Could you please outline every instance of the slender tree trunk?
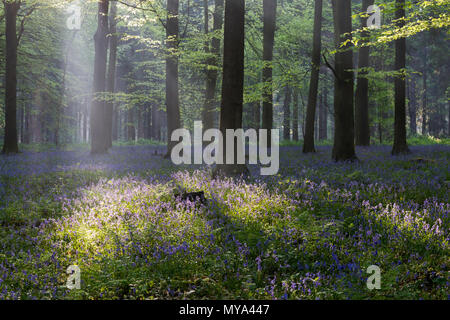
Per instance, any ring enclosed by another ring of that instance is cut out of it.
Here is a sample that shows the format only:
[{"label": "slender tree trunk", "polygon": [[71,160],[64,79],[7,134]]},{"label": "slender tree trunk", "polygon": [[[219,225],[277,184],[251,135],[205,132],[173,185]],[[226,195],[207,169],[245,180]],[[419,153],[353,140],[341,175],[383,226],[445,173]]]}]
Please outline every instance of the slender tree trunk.
[{"label": "slender tree trunk", "polygon": [[271,138],[270,134],[273,127],[273,94],[272,71],[273,52],[275,31],[276,22],[277,0],[263,0],[263,59],[264,67],[262,73],[263,90],[262,99],[262,128],[268,130],[268,146],[270,149],[271,143]]},{"label": "slender tree trunk", "polygon": [[[212,56],[207,61],[207,65],[210,66],[206,71],[206,84],[205,101],[202,116],[204,129],[206,130],[214,127],[214,121],[216,116],[216,112],[214,106],[214,101],[217,83],[218,72],[217,68],[220,55],[220,39],[218,36],[214,36],[211,41],[211,50],[209,50],[209,45],[206,43],[206,50],[209,51]],[[216,33],[222,29],[224,4],[223,0],[215,0],[215,4],[213,28],[213,32]],[[205,16],[205,33],[208,34],[208,0],[204,0]]]},{"label": "slender tree trunk", "polygon": [[325,86],[320,96],[320,100],[319,121],[319,140],[326,140],[327,138],[327,124],[328,116],[326,104],[327,90]]},{"label": "slender tree trunk", "polygon": [[144,126],[145,122],[144,113],[144,107],[141,105],[140,104],[137,108],[137,118],[138,116],[137,123],[137,140],[144,138]]},{"label": "slender tree trunk", "polygon": [[97,30],[94,37],[95,43],[94,76],[93,86],[94,98],[92,104],[91,119],[91,123],[90,127],[91,131],[91,153],[106,153],[108,148],[105,106],[105,102],[100,95],[105,92],[106,86],[107,49],[108,41],[107,42],[108,24],[108,16],[109,0],[100,0],[98,3],[98,23]]},{"label": "slender tree trunk", "polygon": [[24,107],[22,107],[18,109],[19,113],[18,118],[20,119],[19,122],[20,122],[19,125],[18,142],[19,143],[23,143],[24,137],[24,124],[25,120],[24,115]]},{"label": "slender tree trunk", "polygon": [[253,126],[255,130],[259,130],[261,127],[261,106],[259,101],[254,103],[254,126]]},{"label": "slender tree trunk", "polygon": [[356,160],[354,140],[354,113],[353,109],[354,97],[353,89],[354,77],[353,71],[350,70],[353,68],[353,53],[350,49],[350,41],[343,45],[344,41],[351,40],[352,25],[351,16],[351,0],[332,0],[335,30],[335,42],[336,46],[339,50],[335,55],[335,86],[334,109],[335,116],[334,143],[332,154],[332,158],[336,161]]},{"label": "slender tree trunk", "polygon": [[427,84],[427,67],[428,69],[427,62],[427,58],[428,60],[427,53],[427,49],[425,46],[424,51],[423,74],[422,81],[423,79],[423,84],[422,105],[422,135],[425,135],[427,132],[427,125],[428,110],[427,102],[428,104],[427,91],[428,91]]},{"label": "slender tree trunk", "polygon": [[293,129],[293,140],[295,141],[299,141],[299,106],[298,91],[298,87],[294,87],[293,94],[293,125],[292,123]]},{"label": "slender tree trunk", "polygon": [[160,117],[160,113],[156,104],[152,108],[152,126],[151,124],[152,130],[152,139],[156,141],[160,141],[161,139]]},{"label": "slender tree trunk", "polygon": [[151,120],[152,114],[152,110],[154,106],[150,104],[146,112],[146,122],[145,139],[151,140],[152,126],[152,118]]},{"label": "slender tree trunk", "polygon": [[306,114],[306,108],[303,96],[301,92],[301,90],[299,90],[301,101],[302,102],[301,109],[301,123],[302,135],[304,141],[305,132]]},{"label": "slender tree trunk", "polygon": [[18,143],[16,116],[17,108],[17,49],[18,44],[17,39],[17,30],[16,26],[17,14],[20,7],[20,2],[4,2],[5,11],[6,45],[6,60],[5,83],[5,125],[4,142],[2,150],[2,153],[6,154],[19,152]]},{"label": "slender tree trunk", "polygon": [[88,108],[87,103],[86,103],[83,110],[83,129],[83,142],[86,143],[88,142],[88,130],[87,126],[88,122]]},{"label": "slender tree trunk", "polygon": [[[368,109],[369,105],[368,88],[367,69],[369,66],[369,56],[370,50],[368,46],[364,46],[359,49],[358,72],[355,99],[355,135],[356,145],[365,146],[370,146],[369,110]],[[374,0],[363,0],[362,5],[362,11],[366,13],[369,6],[373,5]],[[362,44],[366,43],[370,32],[365,31],[362,34],[363,39]],[[367,17],[361,17],[361,28],[367,27]]]},{"label": "slender tree trunk", "polygon": [[[400,75],[397,75],[395,79],[395,99],[394,134],[394,143],[392,151],[393,155],[408,153],[409,151],[406,140],[406,82],[404,74]],[[395,70],[398,72],[405,69],[406,63],[406,38],[403,38],[395,40]],[[405,17],[405,0],[396,0],[396,19],[401,19]],[[404,21],[399,21],[397,26],[401,27],[405,25]]]},{"label": "slender tree trunk", "polygon": [[135,141],[136,139],[135,119],[134,115],[135,111],[134,108],[130,108],[127,112],[127,133],[128,141]]},{"label": "slender tree trunk", "polygon": [[113,105],[113,109],[112,128],[112,141],[117,141],[118,139],[118,134],[119,130],[118,125],[119,118],[118,107],[117,105]]},{"label": "slender tree trunk", "polygon": [[180,119],[179,98],[179,87],[178,64],[178,52],[179,30],[179,21],[178,17],[179,11],[179,0],[168,0],[167,5],[166,41],[167,50],[166,65],[166,102],[167,124],[167,151],[166,158],[170,157],[172,148],[177,143],[171,141],[171,136],[173,131],[181,127]]},{"label": "slender tree trunk", "polygon": [[[315,141],[318,141],[319,139],[319,118],[316,114],[315,119],[314,136]],[[320,95],[319,97],[318,105],[319,111],[321,107]],[[317,112],[316,113],[317,115]]]},{"label": "slender tree trunk", "polygon": [[31,121],[30,112],[30,107],[29,105],[25,105],[24,108],[25,118],[24,131],[25,129],[24,136],[24,142],[25,144],[29,144],[31,139],[30,138],[31,133],[30,126]]},{"label": "slender tree trunk", "polygon": [[285,96],[283,106],[283,113],[284,117],[283,122],[283,139],[286,140],[290,140],[290,134],[291,128],[290,124],[291,116],[290,108],[291,96],[291,90],[289,86],[285,86]]},{"label": "slender tree trunk", "polygon": [[315,0],[314,23],[313,39],[312,62],[312,66],[310,83],[306,119],[306,124],[303,151],[305,153],[315,152],[314,139],[314,128],[317,100],[320,65],[321,43],[322,15],[322,0]]},{"label": "slender tree trunk", "polygon": [[410,126],[410,130],[413,135],[417,134],[417,121],[416,117],[417,107],[416,86],[416,80],[414,76],[412,76],[410,82],[408,93],[409,93],[409,106]]},{"label": "slender tree trunk", "polygon": [[[106,87],[107,91],[111,94],[115,94],[116,67],[117,59],[117,51],[118,41],[116,25],[117,4],[115,0],[111,4],[109,20],[109,58],[107,79],[107,83]],[[112,148],[113,132],[114,106],[114,102],[112,97],[110,96],[107,103],[105,107],[106,111],[106,119],[107,143],[107,147]]]},{"label": "slender tree trunk", "polygon": [[[222,91],[222,97],[220,115],[220,129],[225,138],[227,129],[242,129],[243,99],[244,67],[244,33],[245,11],[245,0],[225,0],[225,7],[224,46],[223,70]],[[246,173],[248,170],[245,165],[237,165],[237,144],[235,144],[234,155],[234,165],[226,164],[226,155],[227,153],[226,144],[224,144],[223,160],[224,165],[218,167],[218,171],[222,171],[227,174],[239,174]]]}]

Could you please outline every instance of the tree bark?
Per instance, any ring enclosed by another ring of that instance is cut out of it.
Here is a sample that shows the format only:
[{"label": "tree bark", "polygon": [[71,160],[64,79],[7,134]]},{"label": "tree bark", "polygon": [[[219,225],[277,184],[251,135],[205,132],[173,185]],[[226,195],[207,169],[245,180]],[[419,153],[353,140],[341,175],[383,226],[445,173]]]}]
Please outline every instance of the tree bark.
[{"label": "tree bark", "polygon": [[[217,68],[220,55],[220,37],[214,36],[211,41],[211,47],[210,52],[213,56],[207,60],[207,65],[210,66],[206,71],[206,84],[205,101],[202,114],[204,131],[205,130],[213,128],[216,116],[216,112],[214,106],[214,101],[217,83],[218,72]],[[215,0],[215,6],[213,28],[213,32],[216,33],[222,29],[223,20],[224,0]],[[208,18],[207,14],[208,10],[208,0],[205,0],[205,33],[208,34]],[[206,48],[209,52],[209,47],[207,44]]]},{"label": "tree bark", "polygon": [[160,141],[161,139],[161,135],[160,112],[158,109],[157,105],[155,103],[152,108],[152,122],[151,126],[152,132],[152,139],[156,141]]},{"label": "tree bark", "polygon": [[82,128],[83,134],[83,142],[86,143],[88,142],[88,109],[87,102],[86,102],[83,109],[83,130]]},{"label": "tree bark", "polygon": [[290,108],[291,96],[291,90],[289,86],[285,86],[285,96],[283,104],[283,116],[284,114],[283,123],[283,139],[286,140],[290,140],[290,134],[291,128],[290,124],[291,116]]},{"label": "tree bark", "polygon": [[6,154],[19,152],[17,130],[17,121],[16,117],[17,109],[17,49],[18,44],[17,39],[17,30],[16,26],[17,14],[20,7],[20,1],[10,2],[4,1],[5,12],[6,44],[6,60],[5,83],[5,125],[4,142],[2,150],[2,153]]},{"label": "tree bark", "polygon": [[105,92],[106,86],[107,49],[108,43],[107,39],[108,25],[108,16],[109,0],[100,0],[98,4],[98,21],[97,30],[94,37],[95,43],[94,74],[93,87],[94,96],[92,104],[91,119],[91,153],[106,153],[108,149],[107,132],[105,107],[105,103],[100,95]]},{"label": "tree bark", "polygon": [[416,80],[414,76],[414,75],[410,78],[408,94],[409,92],[409,108],[410,126],[410,130],[413,135],[417,134],[417,119],[416,115],[417,109],[416,85]]},{"label": "tree bark", "polygon": [[[335,117],[334,142],[332,157],[335,161],[352,161],[356,159],[354,140],[354,113],[353,109],[354,97],[353,89],[354,75],[352,70],[353,66],[353,53],[350,49],[352,27],[351,14],[351,0],[332,0],[335,30],[335,44],[338,49],[335,55],[335,85],[334,108]],[[341,45],[348,40],[347,45]]]},{"label": "tree bark", "polygon": [[327,138],[327,125],[328,119],[327,104],[326,99],[327,101],[327,89],[325,86],[320,96],[320,102],[319,107],[320,105],[319,114],[319,140],[326,140]]},{"label": "tree bark", "polygon": [[312,66],[310,83],[308,101],[306,116],[306,124],[303,151],[305,153],[315,152],[314,139],[314,128],[317,100],[320,65],[321,43],[322,15],[322,0],[316,0],[315,2],[313,39],[312,62]]},{"label": "tree bark", "polygon": [[295,141],[299,141],[299,106],[298,91],[298,87],[294,87],[293,94],[293,124],[292,122],[293,130],[293,140]]},{"label": "tree bark", "polygon": [[[117,61],[117,49],[118,43],[117,30],[116,26],[117,4],[114,0],[111,5],[110,11],[109,22],[109,60],[108,65],[107,84],[106,88],[108,93],[113,94],[115,93],[116,67]],[[107,147],[112,148],[113,134],[114,104],[111,95],[107,102],[105,107],[106,111],[106,119],[107,143]]]},{"label": "tree bark", "polygon": [[166,103],[167,125],[167,151],[166,158],[170,157],[172,148],[177,144],[171,141],[171,136],[173,131],[181,127],[180,120],[179,97],[179,84],[178,61],[179,22],[178,16],[179,12],[179,0],[168,0],[167,5],[166,41],[167,50],[166,65]]},{"label": "tree bark", "polygon": [[24,132],[23,143],[28,144],[29,144],[31,140],[30,137],[31,133],[30,126],[31,122],[30,111],[30,107],[31,106],[27,105],[24,107],[25,119],[24,128]]},{"label": "tree bark", "polygon": [[138,119],[137,120],[137,140],[144,138],[145,130],[144,128],[145,124],[144,106],[143,105],[139,105],[136,110]]},{"label": "tree bark", "polygon": [[[243,97],[244,69],[244,38],[245,6],[245,0],[226,0],[225,5],[224,47],[223,68],[222,93],[220,116],[220,129],[225,138],[227,129],[242,129]],[[224,144],[223,161],[224,165],[218,166],[218,170],[226,174],[242,174],[248,171],[245,165],[237,165],[237,145],[235,142],[234,159],[234,164],[226,164],[226,155],[227,153],[226,144]]]},{"label": "tree bark", "polygon": [[259,101],[255,102],[254,103],[254,126],[253,126],[255,130],[259,130],[261,126],[261,106]]},{"label": "tree bark", "polygon": [[[370,50],[368,46],[359,48],[358,72],[356,89],[355,100],[355,135],[356,145],[363,146],[369,146],[370,144],[369,112],[368,82],[367,75],[368,74],[367,69],[369,66],[369,56]],[[363,0],[362,5],[362,10],[365,14],[369,6],[373,5],[374,0]],[[369,31],[364,31],[361,35],[363,39],[362,44],[366,43],[369,36]],[[361,28],[367,27],[367,17],[361,17]]]},{"label": "tree bark", "polygon": [[427,49],[425,45],[424,50],[423,71],[423,78],[422,76],[423,84],[422,105],[422,128],[421,132],[424,136],[427,132],[427,126],[428,108],[427,104],[428,100],[427,93],[428,90],[427,85],[427,58],[428,60],[427,53]]},{"label": "tree bark", "polygon": [[[395,84],[395,104],[394,127],[394,142],[392,152],[393,155],[403,154],[409,152],[406,139],[406,86],[405,75],[396,75],[394,86]],[[406,38],[403,38],[395,40],[395,70],[398,72],[405,69],[406,63]],[[405,0],[396,0],[396,11],[395,15],[396,19],[403,19],[405,16]],[[405,22],[401,20],[396,23],[400,27],[404,26]]]},{"label": "tree bark", "polygon": [[135,141],[136,139],[135,119],[134,115],[135,111],[134,108],[129,108],[127,111],[127,140],[130,141]]},{"label": "tree bark", "polygon": [[262,99],[262,129],[268,129],[268,147],[271,148],[271,130],[273,127],[273,94],[272,71],[273,50],[276,22],[277,0],[263,0],[263,61],[264,65],[262,73],[263,90]]}]

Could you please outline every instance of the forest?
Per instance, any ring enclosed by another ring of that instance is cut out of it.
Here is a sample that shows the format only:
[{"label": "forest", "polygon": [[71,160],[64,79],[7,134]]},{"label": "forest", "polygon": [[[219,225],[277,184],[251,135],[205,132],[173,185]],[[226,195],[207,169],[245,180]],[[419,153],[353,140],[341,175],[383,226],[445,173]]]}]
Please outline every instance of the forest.
[{"label": "forest", "polygon": [[450,40],[450,0],[2,0],[0,11],[0,300],[275,300],[416,299],[439,300],[450,299]]}]

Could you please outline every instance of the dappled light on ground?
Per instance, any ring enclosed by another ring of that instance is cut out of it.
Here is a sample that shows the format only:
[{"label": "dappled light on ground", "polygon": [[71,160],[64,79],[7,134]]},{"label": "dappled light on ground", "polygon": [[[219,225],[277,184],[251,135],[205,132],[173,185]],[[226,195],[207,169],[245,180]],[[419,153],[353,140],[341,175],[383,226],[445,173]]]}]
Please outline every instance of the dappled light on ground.
[{"label": "dappled light on ground", "polygon": [[[220,298],[297,299],[352,298],[446,298],[448,292],[449,214],[448,191],[449,175],[449,146],[413,147],[414,155],[392,158],[387,147],[357,150],[361,162],[337,164],[330,161],[330,147],[319,147],[316,155],[302,156],[299,147],[283,147],[280,174],[272,177],[258,177],[256,168],[252,168],[253,176],[246,181],[237,179],[212,179],[208,167],[176,167],[155,154],[151,147],[114,147],[110,155],[94,158],[75,152],[27,154],[6,160],[1,172],[0,245],[0,298],[21,299],[45,298],[144,299]],[[366,268],[377,264],[382,270],[383,289],[371,291],[366,288]],[[81,268],[81,290],[65,289],[67,267],[74,264]],[[176,194],[179,187],[189,192],[204,190],[207,202],[183,201]],[[51,157],[58,155],[58,166],[49,165]],[[423,163],[412,160],[419,157],[434,160]],[[11,170],[7,161],[16,161],[15,169]]]}]

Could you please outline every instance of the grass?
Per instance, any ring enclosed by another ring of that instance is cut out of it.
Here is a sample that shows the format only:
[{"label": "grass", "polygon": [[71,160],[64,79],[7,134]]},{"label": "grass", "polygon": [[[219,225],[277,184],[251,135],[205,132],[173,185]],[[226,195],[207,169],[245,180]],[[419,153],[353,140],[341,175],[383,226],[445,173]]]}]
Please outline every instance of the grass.
[{"label": "grass", "polygon": [[[90,156],[86,150],[31,152],[1,159],[0,184],[0,298],[7,299],[417,299],[447,299],[449,290],[449,163],[450,147],[441,143],[430,146],[414,146],[412,156],[390,157],[388,145],[357,149],[359,163],[335,163],[330,160],[330,146],[319,146],[315,155],[302,155],[299,146],[282,146],[281,170],[277,176],[268,177],[254,176],[246,181],[237,179],[211,179],[208,167],[177,167],[153,153],[156,146],[116,146],[108,156]],[[208,200],[206,204],[184,201],[176,197],[178,186],[193,191],[203,190]],[[378,265],[382,271],[381,290],[368,290],[366,269],[371,265]],[[81,289],[66,289],[68,265],[79,265],[81,272]],[[421,163],[412,161],[418,157],[434,160]]]}]

